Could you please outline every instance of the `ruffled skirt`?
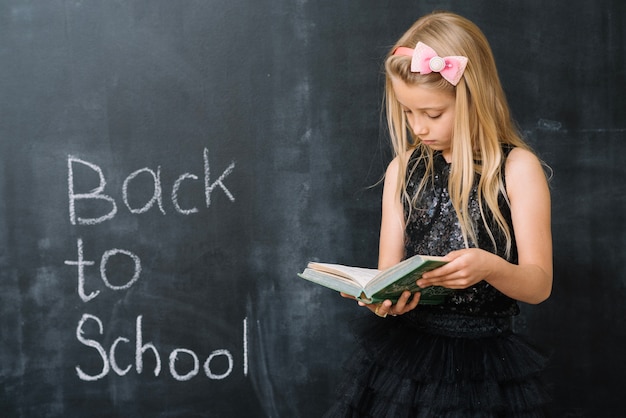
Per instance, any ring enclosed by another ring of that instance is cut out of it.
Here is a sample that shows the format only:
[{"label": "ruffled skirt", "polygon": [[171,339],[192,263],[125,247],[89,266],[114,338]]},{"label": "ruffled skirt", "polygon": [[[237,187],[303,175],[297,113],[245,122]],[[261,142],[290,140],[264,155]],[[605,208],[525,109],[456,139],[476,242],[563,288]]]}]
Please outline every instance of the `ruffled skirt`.
[{"label": "ruffled skirt", "polygon": [[346,379],[338,391],[338,401],[324,417],[394,417],[543,417],[549,396],[539,375],[547,364],[547,357],[511,329],[511,318],[481,318],[434,312],[412,312],[404,316],[359,320],[355,331],[360,344],[357,352],[346,365]]}]

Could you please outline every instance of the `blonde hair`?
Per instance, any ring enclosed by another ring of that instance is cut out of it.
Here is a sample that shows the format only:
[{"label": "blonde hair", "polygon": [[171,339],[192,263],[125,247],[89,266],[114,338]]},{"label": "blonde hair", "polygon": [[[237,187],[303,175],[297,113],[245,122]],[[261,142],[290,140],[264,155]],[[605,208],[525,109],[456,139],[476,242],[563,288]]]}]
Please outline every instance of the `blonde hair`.
[{"label": "blonde hair", "polygon": [[[506,254],[509,258],[513,238],[508,224],[499,207],[498,198],[500,194],[508,201],[505,189],[502,169],[504,158],[502,144],[529,149],[528,145],[522,140],[510,116],[509,108],[498,75],[492,51],[486,38],[480,29],[470,21],[453,13],[435,12],[421,18],[400,38],[385,60],[386,84],[386,103],[387,121],[394,152],[400,163],[396,193],[398,198],[402,198],[412,208],[424,186],[433,173],[432,161],[433,151],[421,143],[409,128],[403,111],[395,96],[390,77],[396,77],[410,85],[423,85],[455,96],[455,117],[451,146],[451,166],[448,187],[450,198],[460,223],[466,247],[472,242],[477,244],[476,227],[468,211],[471,191],[476,175],[480,175],[478,186],[478,199],[482,220],[495,248],[497,247],[494,233],[488,225],[484,203],[492,214],[498,228],[506,239]],[[468,64],[456,88],[437,73],[423,74],[410,72],[411,57],[394,55],[392,51],[401,46],[414,48],[419,40],[434,49],[441,56],[460,55],[468,58]],[[415,150],[426,165],[426,174],[422,179],[414,196],[408,196],[406,189],[408,150]]]}]

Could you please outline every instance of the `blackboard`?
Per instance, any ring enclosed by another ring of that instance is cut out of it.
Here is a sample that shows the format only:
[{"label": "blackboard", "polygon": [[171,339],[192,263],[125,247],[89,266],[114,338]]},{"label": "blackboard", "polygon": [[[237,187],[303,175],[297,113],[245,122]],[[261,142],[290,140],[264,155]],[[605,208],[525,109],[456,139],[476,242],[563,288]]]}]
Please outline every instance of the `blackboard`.
[{"label": "blackboard", "polygon": [[381,62],[388,48],[417,17],[434,9],[449,9],[475,20],[491,41],[512,110],[529,142],[552,169],[555,284],[552,299],[538,306],[525,306],[514,327],[554,351],[549,377],[554,387],[555,416],[614,416],[621,413],[620,392],[626,367],[621,354],[626,347],[625,298],[626,188],[625,5],[614,0],[547,3],[543,1],[302,1],[48,1],[30,2],[2,0],[0,8],[0,408],[6,417],[122,416],[127,417],[319,417],[325,409],[353,343],[346,322],[363,313],[352,303],[295,277],[311,258],[370,266],[376,264],[381,177],[390,155],[380,113],[382,90]]}]

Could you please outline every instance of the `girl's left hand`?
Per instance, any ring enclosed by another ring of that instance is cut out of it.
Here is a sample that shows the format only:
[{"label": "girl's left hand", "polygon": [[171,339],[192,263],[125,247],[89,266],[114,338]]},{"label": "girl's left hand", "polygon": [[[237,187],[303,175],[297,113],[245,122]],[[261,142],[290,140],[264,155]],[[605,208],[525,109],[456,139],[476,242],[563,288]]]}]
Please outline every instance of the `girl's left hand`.
[{"label": "girl's left hand", "polygon": [[452,251],[444,257],[449,263],[432,271],[423,274],[422,278],[417,281],[418,286],[422,287],[433,286],[440,286],[452,289],[465,289],[479,282],[488,278],[493,271],[492,265],[498,256],[481,249],[473,248]]}]

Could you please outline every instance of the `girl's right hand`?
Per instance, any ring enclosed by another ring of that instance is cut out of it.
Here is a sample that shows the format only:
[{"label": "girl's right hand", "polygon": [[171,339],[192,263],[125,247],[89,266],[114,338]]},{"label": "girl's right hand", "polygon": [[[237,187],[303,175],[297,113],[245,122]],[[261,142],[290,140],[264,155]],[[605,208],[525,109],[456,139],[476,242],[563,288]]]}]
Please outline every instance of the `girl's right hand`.
[{"label": "girl's right hand", "polygon": [[[389,300],[385,300],[384,302],[376,304],[366,304],[360,301],[358,302],[359,306],[365,307],[378,316],[385,318],[388,315],[396,316],[404,314],[414,309],[418,305],[421,293],[417,292],[412,295],[410,291],[406,290],[400,297],[398,301],[394,304]],[[355,299],[353,296],[341,293],[342,296],[348,298]]]}]

